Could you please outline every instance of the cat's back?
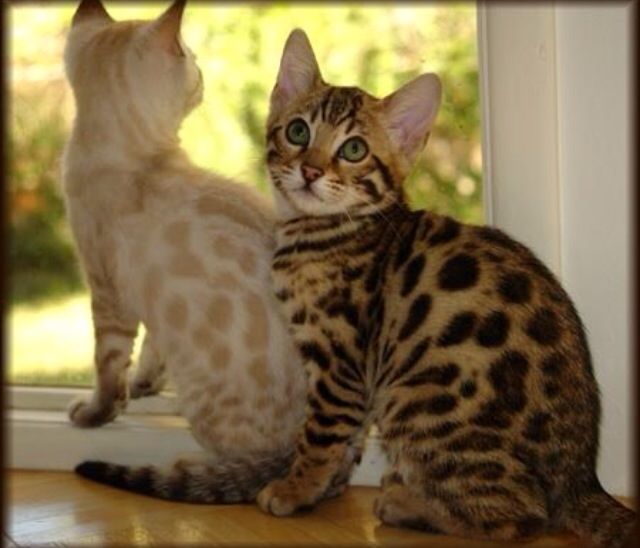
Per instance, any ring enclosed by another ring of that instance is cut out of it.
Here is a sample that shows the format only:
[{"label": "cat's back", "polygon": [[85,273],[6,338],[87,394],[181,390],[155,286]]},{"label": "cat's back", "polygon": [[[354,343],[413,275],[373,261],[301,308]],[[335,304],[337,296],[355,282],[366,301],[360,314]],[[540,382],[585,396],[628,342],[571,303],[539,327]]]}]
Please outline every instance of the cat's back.
[{"label": "cat's back", "polygon": [[182,150],[177,149],[167,153],[153,157],[142,167],[131,173],[131,186],[137,191],[137,206],[145,215],[154,216],[157,223],[164,224],[166,218],[181,214],[189,216],[194,223],[206,224],[222,222],[228,223],[230,230],[241,227],[261,235],[267,235],[272,238],[275,225],[275,214],[271,201],[255,188],[241,182],[232,180],[220,174],[203,169],[193,164]]},{"label": "cat's back", "polygon": [[558,482],[569,475],[576,462],[593,463],[599,417],[599,400],[584,330],[571,300],[548,268],[541,263],[529,249],[495,228],[461,224],[450,218],[425,212],[411,212],[399,228],[401,233],[388,260],[386,286],[389,317],[396,322],[386,321],[381,349],[394,342],[395,359],[400,364],[419,349],[436,375],[419,390],[430,393],[438,385],[447,392],[438,396],[443,407],[437,411],[445,417],[451,413],[479,432],[493,432],[510,440],[510,446],[526,463],[556,477]]},{"label": "cat's back", "polygon": [[[128,211],[121,215],[121,222],[115,227],[128,251],[127,260],[131,270],[157,269],[174,284],[196,287],[202,286],[202,291],[212,291],[216,280],[229,290],[240,290],[244,287],[267,284],[270,258],[274,248],[273,227],[273,213],[270,203],[256,190],[194,166],[185,157],[179,156],[159,158],[155,165],[134,175],[133,187],[135,192]],[[141,279],[143,283],[147,277],[143,274]]]},{"label": "cat's back", "polygon": [[398,231],[399,237],[395,239],[392,253],[388,253],[387,286],[406,303],[410,303],[421,295],[427,295],[431,301],[429,321],[436,324],[438,300],[442,303],[442,316],[455,311],[457,316],[463,313],[468,319],[468,335],[461,343],[470,338],[483,348],[501,348],[507,344],[516,344],[534,349],[536,354],[559,348],[571,348],[581,362],[590,362],[584,338],[584,330],[570,298],[552,272],[526,247],[497,228],[463,224],[449,217],[417,210],[406,216]]},{"label": "cat's back", "polygon": [[[134,303],[146,328],[155,335],[161,350],[175,366],[169,370],[177,389],[182,412],[192,424],[196,438],[210,450],[230,452],[288,442],[302,408],[290,402],[300,395],[303,384],[295,354],[285,326],[272,301],[269,276],[274,244],[270,204],[255,191],[189,165],[173,164],[147,172],[141,183],[140,212],[129,215],[126,237],[129,300]],[[212,409],[219,409],[218,418],[212,423]]]}]

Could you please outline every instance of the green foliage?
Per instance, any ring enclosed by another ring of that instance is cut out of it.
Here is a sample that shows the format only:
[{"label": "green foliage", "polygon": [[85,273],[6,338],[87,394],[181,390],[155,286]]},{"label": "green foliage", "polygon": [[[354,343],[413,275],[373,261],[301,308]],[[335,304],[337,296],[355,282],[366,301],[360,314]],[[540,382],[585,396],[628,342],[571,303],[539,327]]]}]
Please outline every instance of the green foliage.
[{"label": "green foliage", "polygon": [[[209,7],[194,7],[185,29],[185,37],[200,59],[207,78],[204,106],[185,123],[182,135],[186,146],[200,164],[250,181],[264,191],[269,187],[262,154],[268,98],[274,82],[284,41],[293,27],[300,26],[308,33],[325,79],[335,85],[358,85],[376,96],[384,96],[423,72],[437,72],[442,79],[444,94],[441,110],[427,148],[406,184],[408,196],[414,206],[450,214],[468,222],[482,222],[481,167],[479,123],[475,8],[467,5],[426,6],[358,5],[313,5],[286,7],[275,4],[257,8],[227,7],[215,18],[208,18]],[[208,133],[208,140],[203,143],[201,136]],[[204,62],[202,52],[210,51]]]},{"label": "green foliage", "polygon": [[[274,83],[284,42],[292,28],[301,27],[309,34],[325,79],[335,85],[358,85],[374,95],[385,96],[422,72],[437,72],[442,79],[444,92],[442,107],[426,150],[405,186],[413,205],[451,214],[467,222],[482,221],[475,8],[471,5],[444,4],[433,6],[413,4],[400,7],[389,4],[194,4],[187,8],[182,36],[196,54],[205,77],[204,104],[185,121],[181,134],[184,146],[198,164],[247,182],[268,193],[269,187],[263,160],[264,128],[270,92]],[[13,301],[33,300],[78,288],[81,284],[58,186],[59,159],[69,129],[72,110],[71,95],[63,78],[61,61],[65,36],[74,6],[11,6],[11,93],[10,160],[11,240],[10,249]],[[167,4],[127,5],[106,3],[115,19],[155,17]]]},{"label": "green foliage", "polygon": [[9,163],[11,216],[9,250],[11,281],[11,298],[13,302],[34,301],[79,289],[81,281],[71,239],[64,218],[64,206],[59,188],[59,158],[68,130],[68,123],[59,107],[63,99],[61,87],[41,86],[32,86],[13,95],[10,107],[12,130],[9,141]]},{"label": "green foliage", "polygon": [[18,371],[11,375],[11,383],[16,385],[39,386],[67,386],[74,387],[93,386],[95,383],[95,373],[89,362],[87,362],[87,367],[80,369],[59,369],[50,371],[30,370]]}]

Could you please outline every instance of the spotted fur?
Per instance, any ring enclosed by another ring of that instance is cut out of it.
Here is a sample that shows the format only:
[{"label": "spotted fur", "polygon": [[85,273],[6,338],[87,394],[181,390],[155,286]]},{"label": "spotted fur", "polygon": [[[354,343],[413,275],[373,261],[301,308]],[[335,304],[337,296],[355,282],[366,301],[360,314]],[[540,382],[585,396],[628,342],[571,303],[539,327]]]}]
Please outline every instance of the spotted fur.
[{"label": "spotted fur", "polygon": [[[290,475],[267,486],[257,499],[263,509],[280,516],[317,502],[347,447],[373,422],[378,427],[391,466],[374,512],[383,522],[435,532],[481,538],[517,540],[566,527],[604,546],[620,546],[636,517],[604,492],[595,473],[600,405],[584,330],[573,304],[552,273],[526,248],[495,228],[467,225],[427,211],[410,211],[403,198],[402,183],[433,122],[441,91],[433,75],[422,76],[381,101],[358,89],[331,86],[323,82],[308,41],[302,31],[295,31],[286,44],[268,124],[268,161],[281,217],[273,266],[275,290],[288,296],[281,304],[295,339],[303,352],[308,373],[309,411]],[[355,163],[340,157],[341,143],[355,135],[365,140],[369,152]],[[305,119],[311,136],[303,148],[291,142],[285,131],[292,119]],[[309,164],[324,175],[309,181],[301,169]]]}]

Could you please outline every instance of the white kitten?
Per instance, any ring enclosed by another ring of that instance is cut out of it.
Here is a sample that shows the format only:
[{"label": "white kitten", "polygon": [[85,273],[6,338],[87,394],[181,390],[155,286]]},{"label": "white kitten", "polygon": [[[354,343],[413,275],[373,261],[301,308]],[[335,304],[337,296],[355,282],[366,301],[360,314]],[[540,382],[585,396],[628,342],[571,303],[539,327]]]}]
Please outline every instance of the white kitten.
[{"label": "white kitten", "polygon": [[139,321],[148,330],[133,390],[134,396],[159,390],[164,365],[174,384],[182,413],[190,423],[195,437],[210,454],[203,462],[181,461],[167,471],[150,467],[130,468],[97,462],[82,463],[76,471],[92,479],[152,495],[181,500],[219,502],[250,500],[268,480],[286,472],[295,441],[294,435],[304,416],[305,386],[300,360],[272,298],[269,275],[273,246],[273,209],[256,191],[195,167],[179,147],[177,132],[184,117],[202,100],[202,77],[191,53],[179,35],[184,2],[176,2],[156,21],[113,21],[98,0],[83,0],[74,17],[65,52],[66,71],[75,96],[77,116],[64,158],[64,183],[70,221],[90,288],[96,339],[97,386],[90,402],[75,401],[70,408],[70,419],[78,426],[97,426],[112,420],[127,406],[127,369]]}]

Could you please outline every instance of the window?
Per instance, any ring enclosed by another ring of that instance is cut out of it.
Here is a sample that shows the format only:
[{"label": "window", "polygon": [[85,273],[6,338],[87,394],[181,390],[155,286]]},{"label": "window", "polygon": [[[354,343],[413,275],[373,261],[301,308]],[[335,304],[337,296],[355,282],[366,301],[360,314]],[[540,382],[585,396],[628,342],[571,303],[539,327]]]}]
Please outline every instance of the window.
[{"label": "window", "polygon": [[[421,72],[434,71],[443,79],[444,99],[428,148],[406,185],[411,203],[473,222],[483,222],[482,173],[478,95],[478,58],[476,50],[476,14],[474,5],[411,6],[397,7],[391,5],[219,6],[196,4],[187,6],[183,36],[197,56],[205,77],[204,104],[187,119],[181,134],[184,145],[197,163],[270,192],[261,154],[268,100],[286,36],[292,28],[301,24],[309,34],[326,80],[340,85],[359,85],[375,95],[383,96]],[[67,5],[43,6],[11,5],[10,131],[11,287],[9,381],[21,385],[90,386],[93,382],[93,344],[89,302],[77,265],[59,189],[59,158],[73,118],[73,100],[63,72],[62,55],[65,37],[75,6]],[[165,4],[135,6],[109,5],[110,13],[117,19],[157,17]]]},{"label": "window", "polygon": [[[69,400],[93,384],[93,343],[88,296],[81,281],[58,187],[59,159],[73,116],[72,98],[62,68],[62,49],[74,6],[11,6],[10,130],[11,286],[9,381],[13,383],[10,440],[10,465],[23,467],[68,469],[87,457],[133,463],[170,461],[177,453],[199,449],[181,420],[173,415],[170,395],[131,402],[125,418],[97,430],[71,429],[63,411]],[[310,36],[325,78],[332,83],[359,86],[381,97],[423,71],[437,72],[443,81],[444,96],[437,122],[426,151],[406,185],[412,205],[450,214],[469,222],[484,222],[476,11],[475,5],[390,5],[213,6],[194,3],[188,6],[182,35],[197,55],[205,77],[204,104],[187,119],[181,134],[184,146],[198,164],[252,184],[268,193],[268,184],[261,158],[263,126],[270,92],[286,36],[295,26],[303,26]],[[354,478],[355,483],[377,484],[385,463],[376,438],[371,438],[363,461]],[[137,5],[109,5],[109,12],[117,19],[156,17],[166,5]],[[38,448],[47,446],[47,458]]]}]

